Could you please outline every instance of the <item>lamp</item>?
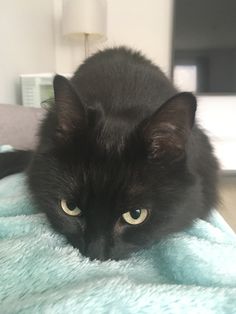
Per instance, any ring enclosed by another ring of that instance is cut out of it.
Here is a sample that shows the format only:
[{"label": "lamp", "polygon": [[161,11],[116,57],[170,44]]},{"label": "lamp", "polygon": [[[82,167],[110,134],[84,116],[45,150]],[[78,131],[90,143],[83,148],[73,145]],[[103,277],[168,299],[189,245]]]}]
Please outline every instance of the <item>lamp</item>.
[{"label": "lamp", "polygon": [[73,37],[84,36],[84,41],[85,57],[88,57],[89,53],[89,38],[92,37],[95,39],[99,39],[106,37],[106,13],[107,9],[106,0],[63,0],[62,28],[62,33],[66,36]]}]

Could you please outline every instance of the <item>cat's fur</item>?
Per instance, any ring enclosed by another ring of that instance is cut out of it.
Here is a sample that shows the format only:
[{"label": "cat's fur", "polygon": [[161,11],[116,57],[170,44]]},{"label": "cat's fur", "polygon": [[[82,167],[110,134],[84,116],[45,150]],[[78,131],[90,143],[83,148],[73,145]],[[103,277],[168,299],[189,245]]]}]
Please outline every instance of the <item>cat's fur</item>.
[{"label": "cat's fur", "polygon": [[[196,99],[191,93],[179,93],[160,70],[140,54],[124,48],[116,48],[99,52],[85,61],[76,72],[70,82],[57,75],[54,80],[55,102],[42,124],[39,135],[40,141],[27,171],[29,187],[37,205],[46,213],[53,227],[59,232],[65,235],[69,241],[85,255],[91,258],[106,259],[118,259],[126,257],[132,252],[151,245],[168,234],[181,230],[189,225],[196,217],[205,217],[217,203],[217,174],[218,166],[208,139],[195,121]],[[150,211],[148,219],[140,225],[130,225],[124,221],[121,214],[136,208],[146,208]],[[75,201],[83,212],[81,217],[73,217],[67,215],[61,210],[60,199]]]}]

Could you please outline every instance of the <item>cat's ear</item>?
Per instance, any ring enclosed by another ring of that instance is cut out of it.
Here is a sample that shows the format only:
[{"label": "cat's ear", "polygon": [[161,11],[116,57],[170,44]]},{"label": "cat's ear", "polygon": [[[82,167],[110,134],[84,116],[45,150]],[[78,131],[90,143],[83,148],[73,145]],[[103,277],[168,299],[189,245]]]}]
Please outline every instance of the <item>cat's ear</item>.
[{"label": "cat's ear", "polygon": [[186,142],[191,132],[194,122],[196,107],[196,98],[192,93],[184,92],[176,95],[163,104],[144,124],[142,128],[142,131],[148,154],[148,158],[152,161],[167,161],[171,162],[179,160],[184,156]]},{"label": "cat's ear", "polygon": [[57,133],[61,136],[66,137],[71,135],[75,129],[83,129],[85,126],[85,110],[79,96],[74,88],[71,84],[65,77],[59,75],[55,75],[53,83],[55,102],[55,108],[57,116]]}]

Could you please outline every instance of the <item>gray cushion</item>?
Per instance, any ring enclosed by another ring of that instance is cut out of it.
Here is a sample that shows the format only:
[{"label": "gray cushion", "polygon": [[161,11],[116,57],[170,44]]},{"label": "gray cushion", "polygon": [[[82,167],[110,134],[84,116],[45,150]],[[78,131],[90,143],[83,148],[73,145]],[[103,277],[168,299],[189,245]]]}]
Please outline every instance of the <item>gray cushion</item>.
[{"label": "gray cushion", "polygon": [[45,112],[42,108],[32,108],[15,105],[4,105],[0,104],[0,145],[5,144],[9,144],[18,149],[33,149],[37,143],[37,131],[41,120]]}]

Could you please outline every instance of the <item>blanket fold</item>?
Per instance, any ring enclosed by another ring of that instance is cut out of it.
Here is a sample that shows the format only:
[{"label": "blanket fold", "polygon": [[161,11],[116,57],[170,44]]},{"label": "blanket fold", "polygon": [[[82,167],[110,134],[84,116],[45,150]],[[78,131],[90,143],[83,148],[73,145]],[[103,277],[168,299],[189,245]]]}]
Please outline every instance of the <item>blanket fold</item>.
[{"label": "blanket fold", "polygon": [[43,213],[37,212],[27,191],[24,174],[18,174],[0,180],[0,313],[133,313],[221,313],[236,313],[236,236],[220,215],[214,210],[208,221],[197,220],[191,228],[183,232],[175,234],[165,239],[148,250],[140,251],[127,260],[123,261],[90,261],[70,246],[62,236],[53,231]]}]

